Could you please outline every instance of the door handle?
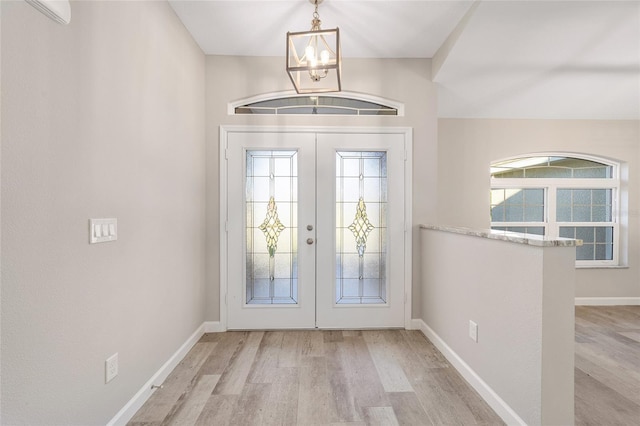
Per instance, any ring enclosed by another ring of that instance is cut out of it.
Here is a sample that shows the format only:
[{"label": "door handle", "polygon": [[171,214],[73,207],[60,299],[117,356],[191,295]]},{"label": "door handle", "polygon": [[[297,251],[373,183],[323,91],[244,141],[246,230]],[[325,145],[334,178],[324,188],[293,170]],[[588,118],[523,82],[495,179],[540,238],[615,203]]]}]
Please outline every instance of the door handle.
[{"label": "door handle", "polygon": [[312,238],[308,238],[306,241],[308,245],[312,245],[314,243],[314,239]]}]

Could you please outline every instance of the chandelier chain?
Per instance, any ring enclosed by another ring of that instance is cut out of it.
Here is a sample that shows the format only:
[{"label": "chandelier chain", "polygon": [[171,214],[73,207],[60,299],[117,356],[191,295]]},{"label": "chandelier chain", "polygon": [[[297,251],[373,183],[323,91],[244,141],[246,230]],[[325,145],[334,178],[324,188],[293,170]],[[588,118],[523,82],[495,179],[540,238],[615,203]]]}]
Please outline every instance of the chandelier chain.
[{"label": "chandelier chain", "polygon": [[318,30],[320,29],[321,21],[319,16],[318,9],[319,2],[317,0],[315,3],[315,10],[313,14],[312,26],[311,30]]}]

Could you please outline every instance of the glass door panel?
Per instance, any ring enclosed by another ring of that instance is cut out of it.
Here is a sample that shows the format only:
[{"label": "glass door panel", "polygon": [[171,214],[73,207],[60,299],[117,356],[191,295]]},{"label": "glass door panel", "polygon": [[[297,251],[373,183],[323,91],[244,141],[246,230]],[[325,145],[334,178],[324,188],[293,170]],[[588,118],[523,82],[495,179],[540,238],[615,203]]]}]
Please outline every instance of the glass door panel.
[{"label": "glass door panel", "polygon": [[375,304],[386,303],[387,297],[386,273],[387,253],[386,228],[386,190],[387,186],[386,177],[386,152],[366,151],[337,151],[336,157],[336,304]]},{"label": "glass door panel", "polygon": [[268,151],[246,150],[246,157],[246,249],[246,304],[297,304],[298,296],[297,255],[297,151]]}]

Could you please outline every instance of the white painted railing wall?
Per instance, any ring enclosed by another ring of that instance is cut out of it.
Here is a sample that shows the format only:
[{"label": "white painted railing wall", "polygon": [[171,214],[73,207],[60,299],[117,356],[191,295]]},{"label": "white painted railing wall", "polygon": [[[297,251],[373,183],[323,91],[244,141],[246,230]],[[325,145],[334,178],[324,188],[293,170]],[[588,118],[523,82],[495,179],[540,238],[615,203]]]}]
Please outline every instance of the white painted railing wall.
[{"label": "white painted railing wall", "polygon": [[[574,424],[574,336],[575,244],[575,240],[550,240],[538,237],[511,234],[436,227],[421,227],[422,289],[421,298],[422,318],[414,324],[423,331],[504,420],[509,424]],[[478,342],[469,337],[469,321],[478,323]]]}]

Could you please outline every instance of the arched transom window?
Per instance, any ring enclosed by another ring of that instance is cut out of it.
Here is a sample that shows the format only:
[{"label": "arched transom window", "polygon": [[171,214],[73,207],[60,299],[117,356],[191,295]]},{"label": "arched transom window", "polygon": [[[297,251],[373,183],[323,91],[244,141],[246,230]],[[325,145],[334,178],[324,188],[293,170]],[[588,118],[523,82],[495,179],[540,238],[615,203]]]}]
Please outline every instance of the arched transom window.
[{"label": "arched transom window", "polygon": [[576,266],[610,266],[618,264],[619,253],[619,219],[618,215],[619,183],[618,165],[604,159],[559,155],[536,155],[509,159],[491,164],[491,229],[579,239],[584,242],[576,250]]},{"label": "arched transom window", "polygon": [[286,94],[264,95],[257,97],[238,101],[230,104],[229,113],[235,115],[254,115],[258,114],[265,115],[349,115],[370,116],[375,115],[394,116],[403,115],[403,106],[395,102],[376,97],[343,92],[339,94],[327,95],[296,95]]}]

